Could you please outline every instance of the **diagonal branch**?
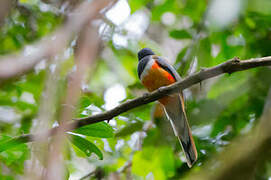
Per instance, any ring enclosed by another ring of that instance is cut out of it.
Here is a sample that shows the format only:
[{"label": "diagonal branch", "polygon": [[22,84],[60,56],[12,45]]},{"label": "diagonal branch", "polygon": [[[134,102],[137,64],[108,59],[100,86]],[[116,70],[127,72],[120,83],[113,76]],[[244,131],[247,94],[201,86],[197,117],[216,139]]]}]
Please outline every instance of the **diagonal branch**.
[{"label": "diagonal branch", "polygon": [[67,21],[63,26],[59,28],[52,34],[41,40],[30,47],[28,47],[32,52],[27,55],[28,51],[23,51],[17,55],[8,55],[1,58],[0,63],[0,81],[9,79],[15,77],[19,76],[33,69],[34,66],[42,60],[49,58],[57,54],[63,50],[73,36],[80,32],[85,25],[87,23],[97,17],[97,16],[101,10],[111,3],[115,3],[115,1],[109,0],[101,0],[97,1],[93,1],[90,3],[87,1],[83,3],[71,13]]},{"label": "diagonal branch", "polygon": [[[66,127],[65,131],[70,131],[76,128],[91,124],[97,123],[102,121],[109,120],[127,111],[132,109],[154,101],[171,94],[190,87],[204,80],[226,73],[230,74],[235,72],[263,66],[271,66],[271,56],[267,56],[269,57],[256,58],[248,60],[244,60],[240,61],[238,58],[234,58],[216,66],[210,68],[202,69],[201,71],[191,75],[185,78],[181,81],[175,83],[165,87],[160,88],[152,93],[147,93],[140,97],[136,98],[132,100],[127,100],[127,101],[112,109],[99,114],[93,115],[89,117],[78,119],[71,123]],[[27,134],[29,135],[24,135],[16,138],[11,141],[25,143],[34,141],[33,137],[37,135]],[[58,128],[57,126],[49,131],[44,133],[44,137],[46,137],[54,135]],[[3,151],[3,144],[2,147],[0,145],[0,152]]]},{"label": "diagonal branch", "polygon": [[95,115],[85,118],[78,119],[74,123],[77,127],[81,127],[85,125],[91,124],[106,120],[109,120],[116,116],[120,115],[120,114],[137,107],[152,102],[161,98],[165,96],[179,91],[187,88],[204,80],[226,73],[230,74],[237,71],[241,71],[261,66],[271,66],[271,56],[267,57],[248,60],[241,61],[237,58],[235,58],[226,62],[211,68],[202,69],[201,71],[185,78],[183,80],[168,86],[160,88],[152,93],[148,93],[140,97],[133,100],[128,100],[124,103],[121,104],[115,108],[111,110]]}]

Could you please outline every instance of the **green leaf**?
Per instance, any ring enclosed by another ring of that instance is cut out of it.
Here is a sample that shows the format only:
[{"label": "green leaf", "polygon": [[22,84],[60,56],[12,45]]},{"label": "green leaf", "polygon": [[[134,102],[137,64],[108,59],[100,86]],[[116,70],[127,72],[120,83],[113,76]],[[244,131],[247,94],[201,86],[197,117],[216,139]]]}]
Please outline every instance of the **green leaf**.
[{"label": "green leaf", "polygon": [[131,134],[137,131],[142,130],[143,124],[144,123],[140,121],[136,121],[138,122],[128,124],[128,125],[121,129],[117,132],[116,132],[115,136],[118,137],[126,136]]},{"label": "green leaf", "polygon": [[80,98],[77,110],[76,111],[75,116],[80,118],[89,116],[90,115],[94,112],[88,108],[90,106],[97,107],[97,109],[101,109],[100,108],[104,103],[103,98],[91,92],[90,93],[86,93],[81,97]]},{"label": "green leaf", "polygon": [[215,65],[215,61],[214,63],[212,56],[211,55],[211,43],[209,38],[208,37],[203,39],[199,42],[199,48],[197,53],[198,61],[198,67],[209,67],[213,65]]},{"label": "green leaf", "polygon": [[79,136],[75,135],[70,135],[72,136],[71,141],[72,143],[82,151],[88,156],[92,155],[91,154],[91,153],[95,153],[99,158],[101,160],[103,159],[103,155],[99,148],[96,145],[89,141]]},{"label": "green leaf", "polygon": [[179,39],[191,39],[192,37],[190,33],[185,30],[173,30],[169,32],[169,34],[172,38]]},{"label": "green leaf", "polygon": [[130,119],[131,120],[139,120],[137,119],[144,121],[150,120],[151,116],[150,118],[151,111],[153,104],[154,103],[150,103],[145,105],[144,105],[133,109],[131,112],[127,112],[123,113],[123,117],[124,116]]},{"label": "green leaf", "polygon": [[185,48],[183,48],[178,54],[176,58],[176,63],[179,62],[181,62],[183,59],[188,49],[187,47]]},{"label": "green leaf", "polygon": [[137,10],[141,8],[146,6],[146,4],[151,0],[130,0],[128,1],[131,9],[131,13],[133,13]]},{"label": "green leaf", "polygon": [[[191,61],[194,59],[192,58],[188,58],[184,59],[187,53],[188,49],[188,47],[186,47],[182,49],[178,54],[176,58],[175,67],[176,68],[178,73],[182,76],[186,74],[189,69]],[[191,54],[190,52],[189,54]]]},{"label": "green leaf", "polygon": [[[24,161],[29,158],[30,153],[28,148],[26,144],[19,143],[15,143],[11,137],[5,135],[1,135],[0,138],[0,150],[1,148],[0,159],[1,163],[5,164],[5,166],[14,172],[19,173],[23,173],[24,169]],[[1,176],[1,170],[0,173],[0,179],[4,179]],[[2,151],[5,150],[4,152]]]},{"label": "green leaf", "polygon": [[109,138],[113,137],[114,133],[113,128],[111,126],[104,122],[99,122],[101,123],[97,123],[89,125],[84,126],[74,130],[73,132],[76,133],[88,136],[104,138]]},{"label": "green leaf", "polygon": [[27,142],[28,137],[12,138],[11,137],[2,135],[0,139],[1,139],[0,142],[0,152],[2,152],[15,147],[24,143]]},{"label": "green leaf", "polygon": [[175,172],[174,159],[172,150],[173,149],[166,146],[159,147],[151,146],[145,147],[140,151],[135,152],[132,162],[133,166],[132,167],[132,173],[133,173],[140,176],[145,176],[151,172],[153,173],[154,179],[160,180],[161,179],[169,179],[173,176]]},{"label": "green leaf", "polygon": [[32,121],[33,119],[32,114],[26,114],[21,120],[21,122],[20,133],[23,134],[21,133],[25,134],[29,133],[32,126]]},{"label": "green leaf", "polygon": [[248,73],[244,71],[245,72],[241,72],[231,75],[232,76],[226,75],[224,75],[219,78],[219,81],[215,82],[212,86],[210,90],[208,92],[207,97],[211,99],[214,99],[221,95],[222,95],[228,92],[232,92],[231,93],[236,89],[240,92],[248,89],[248,79],[251,77],[252,73]]},{"label": "green leaf", "polygon": [[85,92],[84,97],[83,95],[80,99],[80,107],[84,108],[92,104],[96,105],[97,106],[102,106],[104,103],[103,98],[93,93],[87,94]]},{"label": "green leaf", "polygon": [[182,9],[183,5],[182,1],[174,0],[163,0],[165,1],[160,1],[162,2],[158,4],[153,7],[151,11],[152,15],[152,20],[155,21],[160,21],[160,20],[164,13],[169,12],[176,14],[176,13],[180,13],[180,12]]}]

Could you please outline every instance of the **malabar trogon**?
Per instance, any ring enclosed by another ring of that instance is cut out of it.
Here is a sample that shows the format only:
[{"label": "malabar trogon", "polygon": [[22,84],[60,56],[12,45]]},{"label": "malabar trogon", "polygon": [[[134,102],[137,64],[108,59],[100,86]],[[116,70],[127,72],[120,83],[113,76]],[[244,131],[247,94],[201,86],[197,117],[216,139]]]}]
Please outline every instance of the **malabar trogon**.
[{"label": "malabar trogon", "polygon": [[[184,104],[184,100],[182,92],[168,95],[159,100],[160,103],[163,104],[164,110],[167,117],[170,121],[173,128],[173,130],[179,141],[185,154],[188,166],[190,167],[194,164],[197,159],[197,152],[194,141],[192,137],[191,131],[187,121]],[[148,48],[144,48],[138,52],[138,57],[139,61],[138,68],[138,75],[143,85],[151,92],[163,86],[166,86],[175,82],[181,80],[181,77],[171,65],[167,63],[165,59],[154,54],[152,50]]]}]

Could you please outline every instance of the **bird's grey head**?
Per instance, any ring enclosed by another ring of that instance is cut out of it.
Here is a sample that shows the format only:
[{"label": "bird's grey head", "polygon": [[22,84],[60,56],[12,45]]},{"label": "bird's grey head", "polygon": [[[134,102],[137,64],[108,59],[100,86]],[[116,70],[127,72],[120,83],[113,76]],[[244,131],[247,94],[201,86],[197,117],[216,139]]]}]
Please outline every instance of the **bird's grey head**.
[{"label": "bird's grey head", "polygon": [[145,48],[141,49],[138,53],[138,59],[139,61],[145,57],[149,55],[154,55],[154,52],[149,48]]}]

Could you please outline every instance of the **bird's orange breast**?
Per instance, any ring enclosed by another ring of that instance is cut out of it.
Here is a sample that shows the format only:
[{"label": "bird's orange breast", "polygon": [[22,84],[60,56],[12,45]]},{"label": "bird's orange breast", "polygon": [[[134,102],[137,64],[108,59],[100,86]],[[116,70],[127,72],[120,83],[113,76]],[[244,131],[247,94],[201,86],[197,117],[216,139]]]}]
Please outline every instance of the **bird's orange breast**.
[{"label": "bird's orange breast", "polygon": [[151,92],[159,88],[159,87],[166,86],[175,82],[176,82],[175,78],[168,72],[161,67],[158,63],[154,61],[154,62],[149,70],[148,68],[146,75],[141,79],[143,85]]}]

